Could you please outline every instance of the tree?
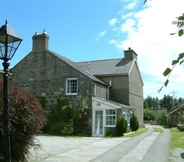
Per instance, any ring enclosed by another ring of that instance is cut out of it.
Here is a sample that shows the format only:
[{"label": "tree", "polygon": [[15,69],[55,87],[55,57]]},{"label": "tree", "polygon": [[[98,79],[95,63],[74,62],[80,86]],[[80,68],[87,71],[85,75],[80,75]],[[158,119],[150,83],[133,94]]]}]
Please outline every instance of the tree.
[{"label": "tree", "polygon": [[155,114],[156,111],[149,109],[144,109],[144,120],[153,121],[154,121],[156,117],[156,112]]},{"label": "tree", "polygon": [[137,131],[139,128],[139,122],[137,118],[133,112],[133,115],[131,119],[130,120],[130,126],[132,130],[133,131]]},{"label": "tree", "polygon": [[167,117],[167,111],[168,110],[164,109],[160,111],[159,110],[157,117],[157,119],[156,120],[159,125],[167,125],[167,120],[168,122]]},{"label": "tree", "polygon": [[[11,157],[12,161],[25,161],[27,156],[29,155],[29,150],[32,146],[35,150],[36,149],[40,146],[34,142],[34,135],[37,135],[43,127],[46,121],[46,119],[44,115],[44,112],[37,98],[33,94],[29,93],[25,93],[21,91],[13,86],[13,82],[11,79],[9,82],[9,97],[10,119],[10,130],[11,152]],[[0,76],[0,119],[3,119],[3,80]],[[3,122],[4,121],[0,120],[0,158],[3,157],[4,144],[3,143]]]},{"label": "tree", "polygon": [[172,97],[168,95],[164,95],[163,99],[160,100],[160,107],[161,105],[162,109],[166,109],[167,111],[167,112],[171,109],[173,108],[174,104],[174,102],[173,97]]},{"label": "tree", "polygon": [[150,97],[152,96],[147,96],[146,100],[145,98],[144,101],[144,108],[155,110],[159,110],[160,108],[160,100],[156,97],[157,98]]}]

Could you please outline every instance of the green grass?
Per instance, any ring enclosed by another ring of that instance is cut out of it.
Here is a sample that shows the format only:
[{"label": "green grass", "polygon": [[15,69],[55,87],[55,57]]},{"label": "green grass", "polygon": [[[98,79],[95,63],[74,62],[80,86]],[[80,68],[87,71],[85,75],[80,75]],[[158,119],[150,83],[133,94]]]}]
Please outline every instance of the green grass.
[{"label": "green grass", "polygon": [[184,148],[184,132],[179,131],[177,128],[172,128],[170,129],[171,135],[171,149],[178,148]]},{"label": "green grass", "polygon": [[164,131],[160,128],[154,128],[154,132],[160,132],[160,133]]},{"label": "green grass", "polygon": [[129,134],[126,134],[122,137],[124,138],[128,138],[133,137],[140,134],[145,133],[143,132],[147,131],[147,128],[141,128],[136,131]]}]

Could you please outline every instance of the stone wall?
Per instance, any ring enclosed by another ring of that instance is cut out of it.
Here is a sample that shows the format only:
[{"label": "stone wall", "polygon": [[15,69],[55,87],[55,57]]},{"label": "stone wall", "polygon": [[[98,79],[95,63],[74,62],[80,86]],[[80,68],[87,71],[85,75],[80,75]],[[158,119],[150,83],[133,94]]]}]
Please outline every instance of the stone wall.
[{"label": "stone wall", "polygon": [[78,94],[69,96],[73,102],[73,106],[75,109],[85,96],[88,100],[90,109],[89,112],[89,124],[88,122],[89,129],[87,130],[91,130],[92,105],[92,83],[93,81],[63,61],[51,52],[47,51],[41,53],[35,52],[30,53],[14,67],[11,70],[13,75],[12,77],[16,85],[20,87],[23,91],[28,92],[34,93],[34,94],[43,96],[46,98],[47,106],[50,104],[55,103],[57,99],[59,93],[66,94],[66,78],[78,78]]}]

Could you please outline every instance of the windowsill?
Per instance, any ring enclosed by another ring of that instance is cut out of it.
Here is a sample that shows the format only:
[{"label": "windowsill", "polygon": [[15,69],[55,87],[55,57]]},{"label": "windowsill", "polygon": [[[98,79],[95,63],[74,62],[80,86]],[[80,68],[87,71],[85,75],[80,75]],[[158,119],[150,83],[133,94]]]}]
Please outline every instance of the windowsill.
[{"label": "windowsill", "polygon": [[105,125],[105,127],[115,127],[117,125]]},{"label": "windowsill", "polygon": [[70,96],[76,96],[77,94],[78,93],[69,94],[71,93],[65,95]]}]

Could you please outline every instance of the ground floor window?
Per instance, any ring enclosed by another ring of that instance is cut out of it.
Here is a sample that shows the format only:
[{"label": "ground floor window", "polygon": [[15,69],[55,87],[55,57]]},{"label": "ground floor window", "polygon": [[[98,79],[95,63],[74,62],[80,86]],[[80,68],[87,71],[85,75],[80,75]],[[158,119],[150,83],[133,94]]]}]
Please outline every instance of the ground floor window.
[{"label": "ground floor window", "polygon": [[125,118],[127,120],[129,127],[130,125],[130,119],[132,116],[132,111],[130,110],[122,110],[122,114],[121,114],[123,118]]},{"label": "ground floor window", "polygon": [[107,109],[106,112],[106,126],[115,126],[116,124],[116,113],[115,109]]}]

